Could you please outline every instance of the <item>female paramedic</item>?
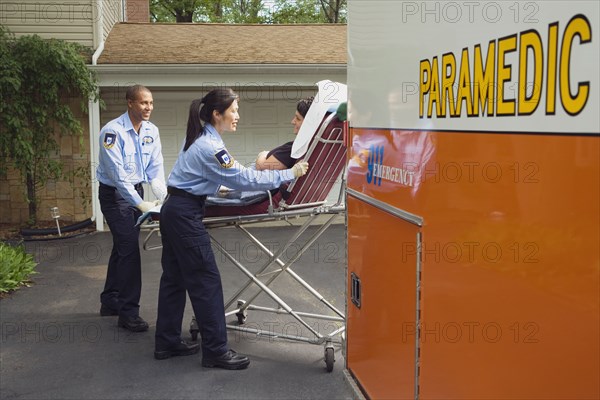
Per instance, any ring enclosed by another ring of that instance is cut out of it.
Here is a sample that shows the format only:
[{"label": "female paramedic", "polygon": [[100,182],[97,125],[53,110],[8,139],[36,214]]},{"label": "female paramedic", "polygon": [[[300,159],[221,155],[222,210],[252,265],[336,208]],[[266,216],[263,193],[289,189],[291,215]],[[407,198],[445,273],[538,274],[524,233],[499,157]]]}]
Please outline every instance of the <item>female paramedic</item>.
[{"label": "female paramedic", "polygon": [[259,171],[243,167],[228,153],[220,135],[225,131],[235,132],[239,118],[238,109],[238,96],[229,88],[219,88],[211,91],[202,98],[192,101],[187,125],[186,140],[168,180],[168,197],[161,209],[160,226],[163,247],[162,256],[163,271],[160,283],[155,341],[155,359],[161,359],[198,353],[200,345],[183,342],[181,332],[187,290],[200,329],[203,366],[235,370],[246,368],[250,362],[248,357],[237,353],[228,347],[222,284],[208,235],[203,224],[205,196],[215,194],[221,185],[240,190],[266,190],[275,188],[305,174],[309,165],[302,160],[290,169],[275,171]]}]

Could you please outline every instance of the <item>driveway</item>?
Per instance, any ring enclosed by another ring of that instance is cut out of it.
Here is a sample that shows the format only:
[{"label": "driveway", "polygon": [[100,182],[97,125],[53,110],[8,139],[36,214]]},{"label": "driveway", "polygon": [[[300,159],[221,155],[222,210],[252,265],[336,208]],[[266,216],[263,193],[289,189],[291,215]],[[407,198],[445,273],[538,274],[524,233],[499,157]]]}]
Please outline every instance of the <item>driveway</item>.
[{"label": "driveway", "polygon": [[[335,346],[335,364],[332,373],[325,372],[324,346],[294,341],[261,337],[245,332],[229,331],[230,344],[236,351],[249,355],[252,363],[247,370],[235,371],[201,368],[199,355],[156,361],[153,357],[158,287],[161,271],[160,250],[142,251],[143,287],[140,315],[151,324],[148,333],[130,333],[116,326],[116,317],[99,317],[99,295],[102,289],[112,241],[110,232],[98,232],[64,240],[27,242],[26,246],[39,263],[33,286],[21,289],[0,302],[0,365],[0,398],[6,399],[353,399],[353,392],[343,374],[344,360],[340,345]],[[338,309],[344,311],[345,255],[345,230],[343,224],[334,224],[295,264],[293,269]],[[213,231],[217,241],[253,270],[266,261],[266,256],[232,227]],[[285,274],[272,283],[273,290],[296,310],[319,313],[324,309],[316,299]],[[287,314],[281,315],[250,310],[246,326],[290,334],[308,335],[308,330]],[[216,251],[227,301],[247,279],[230,261]],[[275,250],[294,231],[290,226],[250,228],[252,232]],[[311,321],[310,326],[326,332],[334,328],[329,321]],[[263,293],[256,299],[255,304],[272,307],[275,303]],[[192,316],[189,299],[184,320],[185,338],[191,338],[186,327]],[[236,323],[237,317],[228,317],[228,323]],[[293,246],[289,251],[293,253],[299,246]],[[295,254],[285,254],[288,259]]]}]

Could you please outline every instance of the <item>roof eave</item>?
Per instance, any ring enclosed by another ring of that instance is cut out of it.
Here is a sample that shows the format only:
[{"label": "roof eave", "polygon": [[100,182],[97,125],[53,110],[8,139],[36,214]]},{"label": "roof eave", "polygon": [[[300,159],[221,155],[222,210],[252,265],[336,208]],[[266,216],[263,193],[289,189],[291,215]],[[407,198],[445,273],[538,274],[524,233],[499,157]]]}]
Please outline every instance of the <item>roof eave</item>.
[{"label": "roof eave", "polygon": [[143,83],[148,86],[176,87],[203,86],[217,82],[224,85],[247,84],[254,82],[258,85],[264,85],[270,82],[274,84],[290,83],[309,86],[322,79],[327,79],[346,82],[346,64],[99,64],[88,66],[97,73],[101,87],[121,85],[129,85],[133,82]]}]

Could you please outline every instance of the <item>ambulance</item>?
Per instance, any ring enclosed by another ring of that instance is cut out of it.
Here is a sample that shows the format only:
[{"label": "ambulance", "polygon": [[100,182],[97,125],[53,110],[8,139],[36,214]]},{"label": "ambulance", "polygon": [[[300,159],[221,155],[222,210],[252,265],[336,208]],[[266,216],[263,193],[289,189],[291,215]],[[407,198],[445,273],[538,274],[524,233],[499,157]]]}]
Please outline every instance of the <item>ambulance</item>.
[{"label": "ambulance", "polygon": [[352,0],[348,2],[348,111],[347,226],[347,329],[345,348],[346,373],[360,396],[373,399],[600,399],[600,1],[400,1]]}]

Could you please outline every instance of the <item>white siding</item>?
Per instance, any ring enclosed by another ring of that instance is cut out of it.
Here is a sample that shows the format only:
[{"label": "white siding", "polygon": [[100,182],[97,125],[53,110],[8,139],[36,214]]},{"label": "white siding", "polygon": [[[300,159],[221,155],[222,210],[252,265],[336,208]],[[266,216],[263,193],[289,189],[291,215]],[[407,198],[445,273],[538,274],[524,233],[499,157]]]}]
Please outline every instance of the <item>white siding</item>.
[{"label": "white siding", "polygon": [[93,24],[98,14],[95,2],[89,0],[85,1],[65,0],[57,1],[41,0],[22,0],[16,1],[0,0],[0,22],[17,35],[37,34],[43,38],[56,38],[79,43],[93,48]]},{"label": "white siding", "polygon": [[[47,0],[0,0],[0,23],[18,36],[36,34],[44,38],[55,38],[78,43],[91,48],[95,48],[94,37],[94,24],[99,21],[103,22],[103,38],[105,39],[113,25],[117,22],[122,20],[122,0],[61,0],[57,1]],[[100,19],[100,10],[102,14],[102,19]]]},{"label": "white siding", "polygon": [[113,26],[118,22],[124,21],[123,14],[123,0],[102,0],[103,30],[103,36],[104,40],[105,40]]}]

